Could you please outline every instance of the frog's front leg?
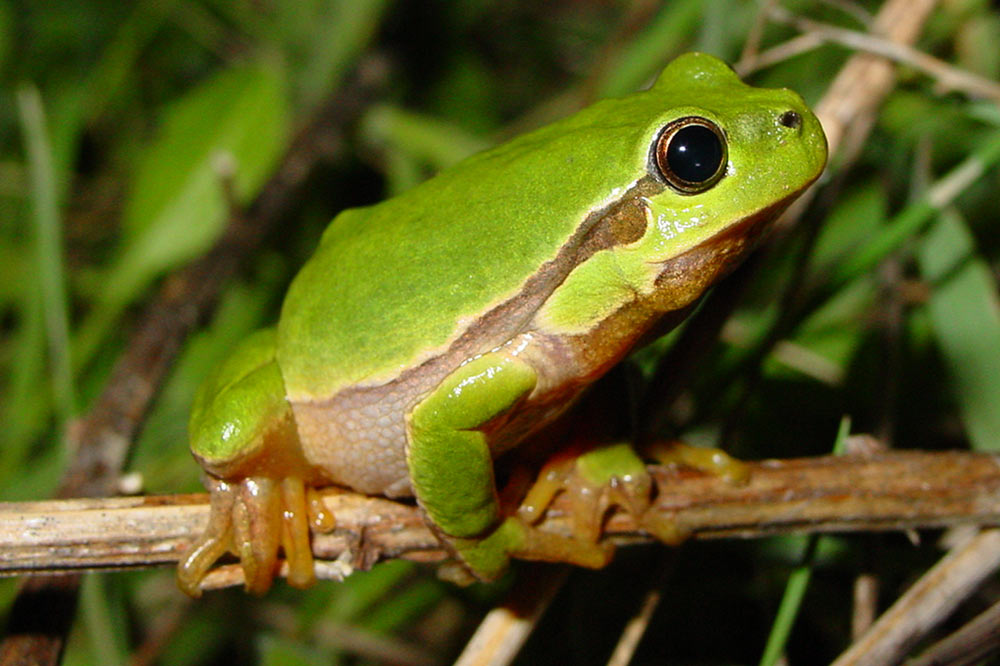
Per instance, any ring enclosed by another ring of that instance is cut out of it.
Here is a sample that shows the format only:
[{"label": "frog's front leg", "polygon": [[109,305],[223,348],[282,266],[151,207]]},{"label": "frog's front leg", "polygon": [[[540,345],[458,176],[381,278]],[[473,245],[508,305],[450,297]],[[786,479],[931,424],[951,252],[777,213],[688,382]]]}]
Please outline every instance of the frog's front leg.
[{"label": "frog's front leg", "polygon": [[493,474],[493,461],[484,430],[495,419],[501,417],[529,395],[536,386],[537,376],[530,364],[518,357],[502,352],[492,352],[467,363],[456,370],[414,408],[408,421],[407,461],[415,494],[429,521],[475,577],[485,581],[495,579],[506,567],[511,557],[565,561],[591,567],[604,565],[610,554],[596,543],[579,542],[536,530],[518,518],[502,516]]}]

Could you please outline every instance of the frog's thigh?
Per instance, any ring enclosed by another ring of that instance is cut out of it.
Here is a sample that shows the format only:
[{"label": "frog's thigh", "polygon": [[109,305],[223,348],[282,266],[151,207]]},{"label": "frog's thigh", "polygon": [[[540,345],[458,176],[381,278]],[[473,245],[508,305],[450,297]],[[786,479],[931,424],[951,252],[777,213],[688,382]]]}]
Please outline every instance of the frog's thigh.
[{"label": "frog's thigh", "polygon": [[493,475],[493,461],[485,436],[478,428],[508,410],[535,388],[537,376],[533,368],[523,360],[500,352],[494,352],[464,364],[450,375],[428,396],[415,407],[410,415],[407,460],[415,494],[432,523],[450,537],[468,538],[482,535],[498,522],[500,511]]}]

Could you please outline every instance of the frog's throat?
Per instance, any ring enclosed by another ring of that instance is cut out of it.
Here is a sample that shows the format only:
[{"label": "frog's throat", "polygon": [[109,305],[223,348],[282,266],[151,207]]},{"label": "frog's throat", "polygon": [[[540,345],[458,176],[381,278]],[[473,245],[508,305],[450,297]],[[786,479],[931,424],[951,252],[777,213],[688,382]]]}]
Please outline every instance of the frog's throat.
[{"label": "frog's throat", "polygon": [[591,328],[566,338],[566,343],[574,350],[572,355],[577,361],[579,375],[589,381],[597,378],[631,351],[667,333],[684,319],[698,299],[716,282],[734,269],[756,245],[767,231],[772,221],[795,199],[793,195],[744,218],[688,250],[657,265],[658,270],[653,289],[626,302]]},{"label": "frog's throat", "polygon": [[[659,263],[659,271],[655,283],[655,292],[667,291],[676,295],[677,305],[664,309],[673,310],[689,304],[716,282],[732,272],[760,242],[772,228],[772,224],[797,196],[792,196],[762,209],[728,226],[714,235],[678,255]],[[691,293],[691,297],[684,297],[684,292]]]}]

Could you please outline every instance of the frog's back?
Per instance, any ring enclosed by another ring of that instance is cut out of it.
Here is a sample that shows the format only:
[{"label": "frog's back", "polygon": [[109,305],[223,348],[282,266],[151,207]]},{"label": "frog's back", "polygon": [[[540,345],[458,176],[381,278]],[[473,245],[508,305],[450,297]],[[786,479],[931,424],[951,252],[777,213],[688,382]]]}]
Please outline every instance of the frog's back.
[{"label": "frog's back", "polygon": [[[317,251],[296,278],[286,298],[279,327],[279,360],[292,400],[322,399],[347,386],[383,383],[445,349],[477,317],[517,294],[526,280],[546,262],[552,260],[589,212],[585,204],[605,195],[610,202],[621,194],[612,184],[629,182],[628,174],[643,175],[645,167],[646,126],[594,122],[593,117],[602,113],[603,102],[560,122],[474,156],[400,196],[371,207],[345,211],[330,224]],[[615,134],[617,151],[609,152],[599,133]],[[622,107],[619,119],[642,117]],[[608,103],[625,106],[634,97]]]}]

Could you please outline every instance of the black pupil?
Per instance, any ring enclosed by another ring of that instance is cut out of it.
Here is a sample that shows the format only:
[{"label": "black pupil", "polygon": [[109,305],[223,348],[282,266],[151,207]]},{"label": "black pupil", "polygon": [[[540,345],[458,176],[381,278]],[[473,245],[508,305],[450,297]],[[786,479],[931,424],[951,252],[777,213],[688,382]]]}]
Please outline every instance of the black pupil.
[{"label": "black pupil", "polygon": [[690,125],[676,131],[669,144],[666,157],[669,167],[677,177],[690,183],[701,183],[709,180],[718,172],[723,156],[723,150],[718,134],[701,125]]}]

